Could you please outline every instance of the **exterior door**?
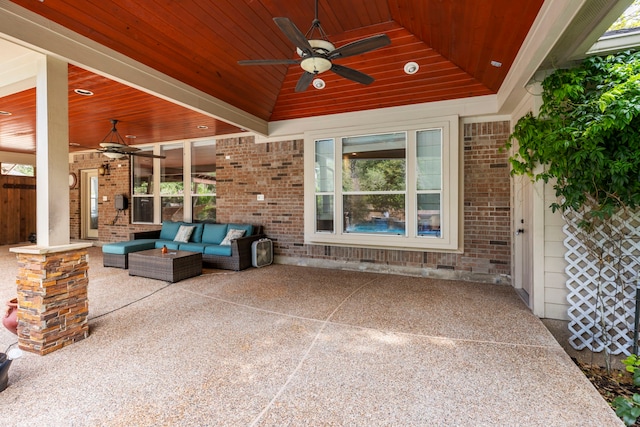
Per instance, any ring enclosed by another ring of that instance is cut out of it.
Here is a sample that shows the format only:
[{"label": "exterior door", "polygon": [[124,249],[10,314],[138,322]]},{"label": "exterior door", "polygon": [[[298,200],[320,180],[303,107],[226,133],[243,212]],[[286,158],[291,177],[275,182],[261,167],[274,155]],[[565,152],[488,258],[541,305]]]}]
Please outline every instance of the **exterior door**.
[{"label": "exterior door", "polygon": [[513,219],[514,245],[514,258],[513,285],[531,309],[533,302],[532,294],[533,288],[533,277],[532,273],[533,259],[533,246],[532,233],[533,229],[532,218],[532,184],[529,178],[525,176],[519,176],[514,178],[514,215]]},{"label": "exterior door", "polygon": [[96,169],[82,171],[82,179],[81,204],[82,234],[82,239],[98,239],[98,226],[99,222],[98,211],[98,173]]}]

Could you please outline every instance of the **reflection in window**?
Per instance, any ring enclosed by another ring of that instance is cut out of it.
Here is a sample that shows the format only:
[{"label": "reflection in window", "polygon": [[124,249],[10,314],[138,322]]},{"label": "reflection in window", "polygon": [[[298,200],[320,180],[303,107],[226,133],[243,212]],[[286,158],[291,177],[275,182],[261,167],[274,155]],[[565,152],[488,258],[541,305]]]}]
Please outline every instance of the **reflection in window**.
[{"label": "reflection in window", "polygon": [[216,150],[215,141],[200,141],[191,143],[191,157],[192,161],[191,170],[191,193],[192,213],[194,221],[201,221],[206,220],[215,221],[216,217],[216,166],[215,162]]},{"label": "reflection in window", "polygon": [[417,210],[418,236],[430,236],[441,237],[441,218],[442,214],[441,207],[442,175],[442,129],[431,129],[417,132]]},{"label": "reflection in window", "polygon": [[161,217],[162,221],[182,221],[184,218],[184,190],[183,167],[183,144],[174,144],[172,145],[166,145],[161,147],[161,153],[166,157],[160,161],[160,185],[161,207]]},{"label": "reflection in window", "polygon": [[132,216],[132,221],[140,223],[153,223],[154,219],[154,207],[153,168],[153,161],[151,158],[139,156],[131,156],[133,181]]},{"label": "reflection in window", "polygon": [[21,164],[5,163],[1,163],[0,170],[2,175],[24,176],[35,177],[34,166],[32,165]]},{"label": "reflection in window", "polygon": [[342,139],[342,183],[343,205],[343,232],[354,233],[380,233],[405,235],[406,231],[406,201],[406,132],[352,137]]},{"label": "reflection in window", "polygon": [[323,232],[334,232],[334,175],[335,171],[334,158],[334,139],[316,140],[315,176],[316,188],[316,231]]},{"label": "reflection in window", "polygon": [[90,230],[98,230],[98,206],[99,208],[98,199],[98,176],[91,176],[89,181],[90,189],[90,219],[89,226]]}]

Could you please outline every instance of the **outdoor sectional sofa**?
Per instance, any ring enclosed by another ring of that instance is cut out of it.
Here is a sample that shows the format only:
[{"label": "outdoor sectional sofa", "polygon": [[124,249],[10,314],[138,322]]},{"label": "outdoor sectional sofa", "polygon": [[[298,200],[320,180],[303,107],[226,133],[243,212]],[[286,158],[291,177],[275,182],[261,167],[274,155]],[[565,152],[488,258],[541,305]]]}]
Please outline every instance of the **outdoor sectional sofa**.
[{"label": "outdoor sectional sofa", "polygon": [[[202,253],[203,264],[209,267],[239,271],[250,267],[252,263],[251,247],[253,242],[265,237],[261,226],[249,224],[223,223],[193,223],[164,221],[161,229],[131,233],[128,241],[109,243],[102,245],[103,259],[103,266],[108,267],[128,268],[128,254],[134,252],[157,248],[166,246],[168,250],[181,250]],[[245,231],[241,233],[236,230]]]}]

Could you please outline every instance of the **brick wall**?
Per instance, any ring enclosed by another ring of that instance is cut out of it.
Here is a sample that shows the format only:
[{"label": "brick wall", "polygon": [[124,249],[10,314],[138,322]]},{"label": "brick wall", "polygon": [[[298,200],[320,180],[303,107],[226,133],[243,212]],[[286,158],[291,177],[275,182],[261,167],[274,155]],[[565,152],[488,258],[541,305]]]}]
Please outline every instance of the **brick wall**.
[{"label": "brick wall", "polygon": [[505,143],[510,132],[510,122],[502,122],[464,124],[464,183],[465,187],[464,210],[465,231],[464,236],[465,253],[460,257],[461,267],[476,272],[495,274],[510,274],[511,252],[511,233],[510,176],[508,162],[508,153],[499,150]]},{"label": "brick wall", "polygon": [[[373,249],[304,244],[304,197],[303,142],[299,140],[255,144],[252,137],[233,138],[218,140],[216,150],[217,176],[217,222],[247,222],[264,225],[266,234],[274,241],[274,255],[294,258],[366,263],[384,266],[422,268],[493,275],[509,275],[511,239],[510,226],[510,178],[506,152],[499,152],[509,134],[509,122],[464,124],[464,254],[396,250]],[[155,229],[159,226],[130,225],[129,210],[125,211],[116,224],[111,224],[116,212],[113,206],[113,197],[119,193],[129,194],[129,159],[110,160],[111,172],[109,176],[99,177],[100,196],[107,195],[109,202],[100,202],[100,241],[116,241],[128,238],[128,233],[135,230]],[[88,154],[74,158],[72,168],[98,168],[106,159],[98,154]],[[79,190],[72,190],[71,204],[72,226],[72,237],[79,237]],[[264,201],[257,201],[258,194],[264,195]]]},{"label": "brick wall", "polygon": [[[98,176],[98,189],[99,199],[98,203],[99,231],[98,241],[105,242],[128,240],[130,232],[157,229],[159,225],[130,225],[131,202],[130,191],[130,161],[127,156],[120,159],[109,159],[100,153],[74,155],[73,161],[69,166],[71,172],[75,172],[78,177],[78,183],[75,188],[70,190],[70,238],[75,239],[81,238],[81,208],[80,203],[81,191],[84,191],[81,175],[81,170],[96,169],[105,163],[109,165],[109,175]],[[114,205],[116,194],[125,194],[129,199],[129,208],[123,211],[118,216]],[[103,202],[103,196],[107,196],[107,201]]]},{"label": "brick wall", "polygon": [[[359,248],[304,244],[303,141],[285,141],[274,143],[254,144],[252,138],[236,138],[217,141],[218,221],[246,221],[264,225],[266,234],[273,240],[275,255],[297,258],[310,258],[346,262],[368,263],[392,266],[449,270],[491,275],[510,275],[510,181],[507,154],[499,151],[509,135],[509,122],[468,124],[464,125],[464,254]],[[265,201],[256,201],[257,194],[264,194]]]}]

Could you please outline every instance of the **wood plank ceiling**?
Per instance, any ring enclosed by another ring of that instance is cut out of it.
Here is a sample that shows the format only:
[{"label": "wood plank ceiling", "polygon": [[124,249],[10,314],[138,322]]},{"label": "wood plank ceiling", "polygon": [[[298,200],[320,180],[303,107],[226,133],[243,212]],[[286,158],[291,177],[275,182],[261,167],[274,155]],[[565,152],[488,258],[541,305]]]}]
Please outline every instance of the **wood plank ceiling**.
[{"label": "wood plank ceiling", "polygon": [[[293,91],[302,71],[298,65],[240,66],[236,61],[244,59],[296,59],[293,46],[273,22],[273,16],[289,17],[304,34],[314,18],[314,0],[234,0],[133,2],[129,0],[87,0],[79,2],[12,0],[17,4],[93,40],[265,120],[273,121],[484,95],[496,93],[503,81],[544,0],[517,2],[510,0],[319,0],[319,18],[330,41],[337,46],[375,34],[386,33],[392,40],[391,45],[362,55],[336,60],[339,64],[357,69],[374,77],[376,81],[367,87],[328,72],[321,74],[327,87],[319,91],[311,87],[301,94]],[[75,67],[71,66],[70,89],[95,84],[97,95],[90,100],[70,99],[71,141],[83,145],[95,145],[109,129],[109,118],[121,119],[121,133],[137,134],[136,143],[171,140],[191,133],[196,124],[210,125],[210,136],[234,132],[236,128],[184,109]],[[28,92],[1,99],[0,110],[28,108]],[[409,76],[402,71],[407,61],[416,61],[420,66],[418,73]],[[12,129],[17,144],[20,135],[27,136],[30,129],[16,125]],[[5,126],[1,124],[2,146],[4,150]],[[502,63],[500,67],[492,66],[491,61]]]}]

